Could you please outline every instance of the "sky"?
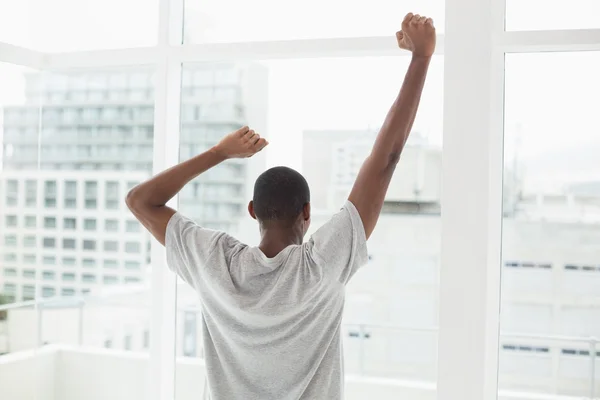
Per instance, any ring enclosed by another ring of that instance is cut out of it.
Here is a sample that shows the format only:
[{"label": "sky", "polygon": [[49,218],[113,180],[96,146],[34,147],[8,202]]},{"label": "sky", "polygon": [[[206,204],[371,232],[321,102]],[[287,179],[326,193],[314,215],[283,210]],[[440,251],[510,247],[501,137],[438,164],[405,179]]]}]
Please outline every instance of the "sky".
[{"label": "sky", "polygon": [[[567,179],[584,179],[593,174],[593,164],[585,163],[578,171],[570,164],[554,165],[555,173],[547,173],[548,157],[561,152],[577,156],[579,149],[600,148],[600,124],[598,120],[600,52],[568,54],[526,54],[508,55],[506,65],[506,116],[505,141],[507,162],[512,164],[512,157],[517,154],[524,167],[536,176],[529,180],[541,185]],[[296,168],[301,168],[301,131],[309,129],[378,129],[399,88],[408,62],[406,56],[364,59],[333,59],[261,61],[269,70],[269,90],[268,128],[272,137],[268,160],[274,164],[285,163]],[[186,36],[191,42],[208,41],[216,42],[383,35],[393,35],[406,11],[415,10],[433,17],[440,33],[444,31],[444,9],[442,0],[373,0],[369,1],[308,0],[291,4],[280,0],[187,0],[186,5]],[[150,46],[156,43],[158,19],[157,0],[0,0],[0,40],[44,51],[63,51]],[[507,29],[600,28],[600,0],[571,0],[567,9],[565,0],[507,0]],[[432,65],[415,128],[434,145],[442,145],[443,79],[443,58],[438,56]],[[23,68],[0,64],[0,105],[23,102]],[[565,19],[565,13],[578,17]]]}]

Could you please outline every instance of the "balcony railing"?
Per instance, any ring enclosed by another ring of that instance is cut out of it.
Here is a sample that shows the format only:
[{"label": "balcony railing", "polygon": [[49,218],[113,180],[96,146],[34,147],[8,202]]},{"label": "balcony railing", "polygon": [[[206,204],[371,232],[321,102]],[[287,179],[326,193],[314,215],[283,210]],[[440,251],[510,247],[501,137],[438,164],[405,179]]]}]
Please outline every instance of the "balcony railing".
[{"label": "balcony railing", "polygon": [[[111,302],[111,296],[102,298],[92,297],[58,297],[33,301],[27,301],[0,305],[0,316],[4,310],[10,320],[10,311],[20,309],[34,309],[37,320],[36,344],[40,347],[44,344],[43,339],[43,321],[45,312],[58,308],[69,308],[77,311],[77,324],[76,341],[68,344],[79,346],[84,345],[84,310],[89,306],[125,307],[129,309],[148,309],[142,304],[122,304]],[[598,337],[582,337],[523,333],[501,332],[500,337],[501,342],[522,343],[529,343],[534,342],[536,346],[541,345],[553,346],[566,343],[587,348],[589,367],[588,373],[589,387],[584,398],[591,399],[597,399],[596,361],[598,361],[599,341]],[[391,338],[402,335],[430,335],[437,336],[438,331],[437,327],[404,327],[395,325],[360,323],[343,323],[344,332],[352,332],[352,337],[357,340],[356,356],[358,360],[358,376],[378,376],[377,372],[368,371],[367,365],[368,351],[368,342],[375,332],[384,332]],[[199,314],[200,310],[194,307],[178,308],[178,312],[190,312]],[[0,346],[2,342],[2,336],[9,333],[1,324],[5,321],[0,321]],[[533,398],[545,399],[556,398],[553,394],[548,394],[547,397],[530,397]],[[394,375],[390,373],[385,376],[389,378]]]}]

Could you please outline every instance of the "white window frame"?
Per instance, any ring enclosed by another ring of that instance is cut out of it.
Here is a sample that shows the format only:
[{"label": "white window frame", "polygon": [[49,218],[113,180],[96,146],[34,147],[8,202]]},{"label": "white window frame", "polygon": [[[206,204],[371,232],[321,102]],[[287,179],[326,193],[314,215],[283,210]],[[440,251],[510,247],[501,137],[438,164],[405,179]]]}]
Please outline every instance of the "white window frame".
[{"label": "white window frame", "polygon": [[[437,399],[442,400],[476,400],[497,398],[499,307],[500,302],[501,212],[503,162],[504,54],[549,51],[600,51],[600,29],[511,32],[504,32],[505,0],[446,0],[446,32],[438,37],[437,54],[445,54],[442,225]],[[397,51],[393,37],[365,37],[220,44],[181,44],[183,28],[183,0],[159,0],[160,15],[157,45],[153,47],[51,54],[43,53],[0,42],[0,61],[44,71],[60,71],[85,68],[152,66],[156,72],[155,104],[154,171],[157,172],[178,162],[180,103],[180,84],[182,63],[234,60],[251,60],[408,55]],[[175,398],[175,363],[176,279],[166,268],[164,248],[153,241],[151,256],[153,260],[152,282],[150,363],[146,399],[171,400]]]}]

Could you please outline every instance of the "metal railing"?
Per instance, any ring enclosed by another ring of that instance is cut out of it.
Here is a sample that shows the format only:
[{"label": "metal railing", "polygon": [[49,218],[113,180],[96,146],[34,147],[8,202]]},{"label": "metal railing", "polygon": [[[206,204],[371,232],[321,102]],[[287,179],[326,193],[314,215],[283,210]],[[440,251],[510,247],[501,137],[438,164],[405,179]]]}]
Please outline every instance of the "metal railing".
[{"label": "metal railing", "polygon": [[[0,311],[8,311],[20,309],[32,308],[36,310],[37,326],[37,346],[43,346],[42,324],[44,311],[59,308],[73,308],[78,310],[77,337],[77,345],[82,347],[84,332],[84,312],[86,305],[100,305],[108,307],[126,307],[130,309],[148,309],[144,305],[139,305],[112,303],[106,302],[111,298],[74,297],[58,297],[46,299],[26,301],[0,305]],[[600,347],[600,338],[592,337],[533,334],[526,333],[500,332],[500,340],[531,341],[553,343],[573,343],[586,345],[589,353],[589,399],[596,399],[596,364]],[[352,328],[358,335],[359,341],[358,356],[360,373],[365,375],[366,354],[366,343],[371,337],[373,331],[383,331],[389,334],[438,334],[438,327],[407,327],[389,324],[343,323],[344,329]],[[202,312],[197,308],[187,308],[177,308],[178,312],[186,311],[198,313]]]}]

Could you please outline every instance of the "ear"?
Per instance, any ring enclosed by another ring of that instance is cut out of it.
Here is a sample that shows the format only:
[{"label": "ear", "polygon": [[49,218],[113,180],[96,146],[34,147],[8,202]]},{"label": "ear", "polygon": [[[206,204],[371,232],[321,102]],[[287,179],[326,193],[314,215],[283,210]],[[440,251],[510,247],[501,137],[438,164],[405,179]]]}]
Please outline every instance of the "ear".
[{"label": "ear", "polygon": [[251,217],[256,220],[257,219],[254,210],[253,201],[250,201],[248,205],[248,211]]},{"label": "ear", "polygon": [[311,217],[311,208],[310,203],[306,203],[303,208],[303,217],[305,221],[309,221]]}]

